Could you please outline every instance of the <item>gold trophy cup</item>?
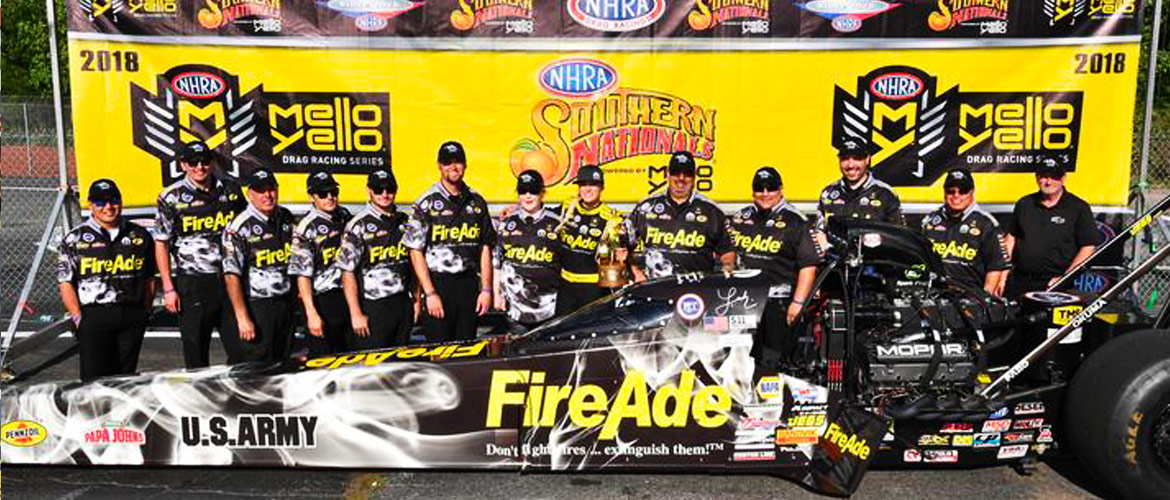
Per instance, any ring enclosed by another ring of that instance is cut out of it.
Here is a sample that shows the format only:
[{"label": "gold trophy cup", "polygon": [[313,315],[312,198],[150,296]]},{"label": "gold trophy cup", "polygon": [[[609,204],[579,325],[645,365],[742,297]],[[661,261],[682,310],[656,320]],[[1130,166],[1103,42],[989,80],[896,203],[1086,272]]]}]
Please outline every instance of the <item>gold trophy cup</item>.
[{"label": "gold trophy cup", "polygon": [[620,220],[612,219],[607,222],[599,241],[595,257],[599,264],[599,286],[609,288],[620,288],[629,282],[624,261],[618,256],[618,250],[620,243]]}]

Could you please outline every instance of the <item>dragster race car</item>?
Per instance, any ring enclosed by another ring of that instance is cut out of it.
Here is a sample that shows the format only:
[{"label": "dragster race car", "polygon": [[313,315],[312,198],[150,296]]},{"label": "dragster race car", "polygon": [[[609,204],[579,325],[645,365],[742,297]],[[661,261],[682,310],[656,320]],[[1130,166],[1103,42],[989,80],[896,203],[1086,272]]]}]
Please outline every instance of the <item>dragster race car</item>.
[{"label": "dragster race car", "polygon": [[4,464],[306,467],[552,471],[672,471],[760,473],[780,476],[827,495],[851,495],[870,466],[927,468],[1013,465],[1025,470],[1043,455],[1071,449],[1105,483],[1126,498],[1164,498],[1170,490],[1170,336],[1155,328],[1124,333],[1106,343],[1083,332],[1104,304],[1169,253],[1164,249],[1092,303],[1065,293],[1039,292],[1012,303],[950,281],[927,240],[906,228],[873,222],[829,222],[832,246],[819,270],[814,293],[795,325],[790,352],[774,353],[758,339],[757,326],[765,302],[790,292],[754,271],[680,275],[631,286],[527,334],[444,344],[416,345],[267,364],[251,364],[103,379],[89,383],[52,383],[7,386],[1,395]]}]

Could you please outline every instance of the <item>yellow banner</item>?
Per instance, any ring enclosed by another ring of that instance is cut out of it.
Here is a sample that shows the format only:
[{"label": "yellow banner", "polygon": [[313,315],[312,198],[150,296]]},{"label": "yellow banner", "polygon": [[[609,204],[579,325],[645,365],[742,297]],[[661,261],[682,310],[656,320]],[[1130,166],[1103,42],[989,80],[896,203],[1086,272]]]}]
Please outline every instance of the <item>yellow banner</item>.
[{"label": "yellow banner", "polygon": [[160,189],[181,173],[169,157],[179,143],[199,136],[245,172],[260,162],[280,172],[283,203],[305,203],[305,172],[321,166],[338,172],[344,203],[364,202],[364,173],[379,164],[391,164],[400,184],[399,202],[408,203],[437,180],[436,149],[444,140],[461,140],[468,152],[467,182],[493,203],[514,200],[515,174],[527,167],[542,172],[554,201],[572,196],[571,178],[580,164],[599,163],[607,174],[606,197],[610,202],[634,202],[664,187],[669,152],[687,148],[699,159],[698,187],[719,202],[747,202],[753,170],[766,164],[780,169],[789,201],[814,203],[823,187],[839,177],[833,142],[848,134],[863,135],[877,148],[874,170],[892,183],[904,202],[941,203],[941,172],[956,165],[974,169],[981,204],[1010,203],[1036,189],[1031,172],[1040,162],[1055,161],[1071,169],[1069,188],[1093,205],[1125,205],[1128,186],[1138,51],[1137,44],[1061,47],[906,50],[575,53],[434,51],[178,46],[74,40],[70,45],[77,160],[82,190],[97,178],[110,177],[121,186],[126,206],[152,206]]}]

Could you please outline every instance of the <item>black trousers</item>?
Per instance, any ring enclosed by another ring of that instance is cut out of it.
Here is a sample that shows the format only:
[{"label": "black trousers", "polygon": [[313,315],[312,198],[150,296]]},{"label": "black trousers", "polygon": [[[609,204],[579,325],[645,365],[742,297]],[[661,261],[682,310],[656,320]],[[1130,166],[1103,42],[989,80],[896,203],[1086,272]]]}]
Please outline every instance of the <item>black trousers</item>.
[{"label": "black trousers", "polygon": [[368,318],[369,335],[364,337],[358,336],[351,331],[347,336],[346,346],[348,350],[365,350],[401,346],[409,344],[409,336],[413,326],[413,305],[408,293],[399,293],[390,297],[374,300],[362,299],[362,311]]},{"label": "black trousers", "polygon": [[792,360],[796,352],[798,341],[796,334],[787,322],[787,311],[791,301],[787,299],[770,299],[766,301],[753,344],[752,357],[766,366],[773,366]]},{"label": "black trousers", "polygon": [[476,301],[480,292],[480,281],[477,275],[471,272],[457,275],[448,275],[432,272],[432,282],[443,306],[444,318],[440,319],[432,317],[425,313],[425,302],[422,323],[428,342],[443,342],[455,340],[470,340],[477,337],[478,317],[476,311]]},{"label": "black trousers", "polygon": [[596,283],[580,283],[570,282],[562,279],[558,290],[555,317],[561,317],[576,311],[586,305],[611,293],[609,289],[598,286]]},{"label": "black trousers", "polygon": [[282,361],[287,358],[291,347],[293,301],[291,296],[249,300],[247,305],[249,316],[254,326],[255,335],[252,340],[246,342],[240,339],[238,327],[233,315],[230,328],[223,330],[221,335],[228,358],[228,364],[257,361]]},{"label": "black trousers", "polygon": [[222,278],[217,275],[192,275],[188,276],[176,276],[174,282],[180,301],[179,326],[182,343],[185,366],[189,369],[205,367],[209,366],[209,349],[212,330],[218,329],[222,337],[228,328],[234,328],[235,320]]},{"label": "black trousers", "polygon": [[310,352],[314,355],[321,355],[341,353],[347,350],[347,342],[352,333],[352,326],[348,307],[343,291],[339,289],[313,296],[314,305],[323,322],[323,338],[310,336],[309,345]]},{"label": "black trousers", "polygon": [[78,329],[81,380],[86,381],[105,376],[131,374],[136,372],[140,352],[147,324],[148,312],[146,308],[138,305],[92,305],[82,307],[80,323]]}]

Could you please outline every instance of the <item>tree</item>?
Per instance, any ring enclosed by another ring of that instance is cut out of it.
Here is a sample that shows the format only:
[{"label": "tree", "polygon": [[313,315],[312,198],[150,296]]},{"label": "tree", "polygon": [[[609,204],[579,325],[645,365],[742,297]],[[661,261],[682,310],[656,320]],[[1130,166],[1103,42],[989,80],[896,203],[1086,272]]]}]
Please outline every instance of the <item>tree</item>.
[{"label": "tree", "polygon": [[[3,40],[3,50],[0,59],[0,85],[6,95],[47,97],[52,95],[51,67],[49,61],[48,28],[45,15],[45,5],[43,0],[7,0],[5,6],[4,16],[7,21],[2,24]],[[67,20],[64,1],[55,2],[57,35],[63,91],[68,96]]]}]

